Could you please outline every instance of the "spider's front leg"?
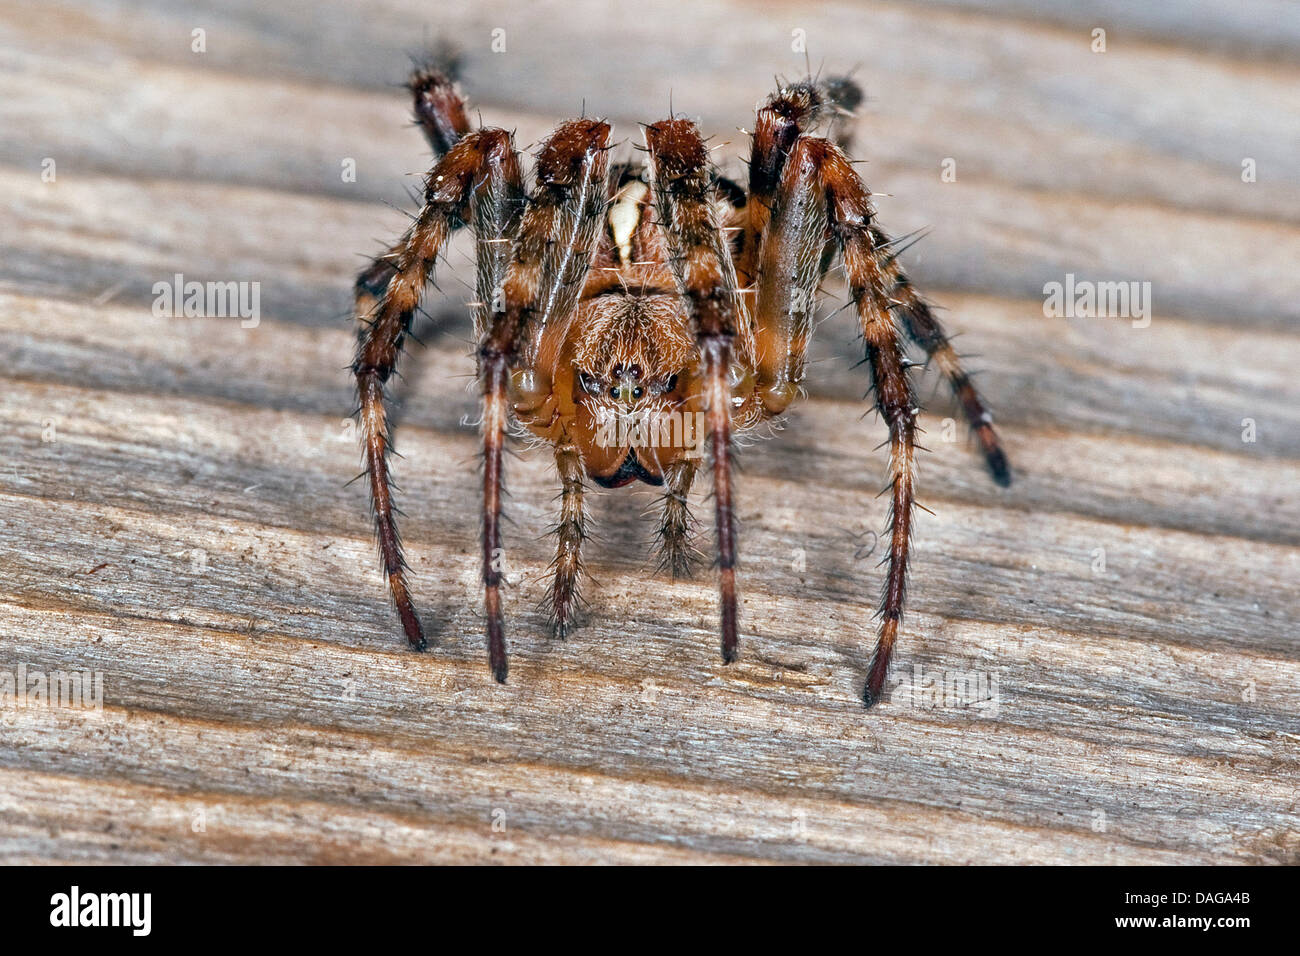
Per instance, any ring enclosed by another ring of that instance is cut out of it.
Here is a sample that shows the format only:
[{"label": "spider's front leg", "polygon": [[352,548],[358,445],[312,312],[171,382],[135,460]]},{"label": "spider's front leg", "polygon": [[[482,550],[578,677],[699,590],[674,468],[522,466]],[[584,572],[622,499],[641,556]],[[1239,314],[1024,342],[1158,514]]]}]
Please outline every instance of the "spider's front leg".
[{"label": "spider's front leg", "polygon": [[[894,320],[890,295],[892,283],[885,264],[888,254],[877,246],[870,224],[874,215],[869,193],[843,153],[824,138],[803,135],[794,144],[785,167],[771,235],[764,241],[765,268],[793,268],[794,285],[810,289],[811,259],[821,258],[823,238],[828,232],[841,251],[853,301],[857,307],[877,409],[889,427],[891,504],[887,576],[880,608],[880,629],[863,696],[868,707],[881,697],[898,631],[905,599],[914,499],[914,457],[918,412],[902,338]],[[760,288],[760,322],[772,320],[774,307],[785,303],[780,292],[785,275],[764,275]],[[759,371],[761,393],[783,398],[786,367]],[[795,336],[806,336],[806,320],[794,318],[785,325]],[[798,371],[802,373],[801,342]],[[762,380],[776,372],[775,381]]]},{"label": "spider's front leg", "polygon": [[759,360],[756,372],[756,391],[768,416],[782,413],[799,392],[814,312],[813,298],[829,258],[825,253],[828,236],[842,253],[853,299],[857,306],[878,410],[890,428],[891,508],[887,578],[880,609],[881,627],[863,696],[868,707],[881,696],[904,605],[914,493],[913,459],[916,437],[916,406],[901,336],[893,320],[889,295],[890,280],[881,264],[886,254],[874,244],[870,195],[841,151],[824,138],[800,134],[781,163],[781,176],[757,256],[755,319]]},{"label": "spider's front leg", "polygon": [[[548,332],[562,327],[573,311],[588,268],[606,195],[609,124],[587,119],[563,123],[539,150],[536,172],[537,186],[529,201],[501,290],[502,310],[492,313],[478,350],[483,393],[484,505],[482,548],[490,666],[497,681],[504,682],[508,671],[500,590],[502,575],[501,521],[502,461],[509,407],[513,399],[516,412],[541,408],[551,392],[550,370],[538,366],[539,340]],[[581,462],[565,452],[565,440],[557,446],[557,461],[564,486],[553,600],[558,632],[570,626],[576,601],[583,525],[581,506]]]},{"label": "spider's front leg", "polygon": [[372,310],[360,316],[363,325],[353,369],[357,384],[363,451],[384,570],[408,640],[415,649],[423,650],[427,644],[407,588],[403,557],[393,508],[388,460],[390,444],[385,403],[385,384],[394,371],[414,314],[437,257],[453,229],[469,219],[481,241],[508,231],[523,194],[520,169],[508,132],[498,129],[484,129],[465,137],[448,151],[426,179],[424,204],[412,226],[395,247],[392,272]]},{"label": "spider's front leg", "polygon": [[678,286],[687,300],[703,365],[703,394],[713,453],[715,521],[720,573],[722,654],[725,663],[736,660],[738,645],[735,574],[736,539],[731,462],[731,389],[730,376],[737,339],[743,330],[737,319],[736,277],[731,256],[713,214],[710,193],[712,188],[707,149],[693,123],[685,120],[666,120],[646,127],[646,141],[651,156],[657,217],[666,233]]},{"label": "spider's front leg", "polygon": [[768,416],[781,414],[797,394],[803,375],[817,287],[837,248],[842,253],[853,299],[857,306],[878,409],[890,428],[892,494],[887,577],[880,609],[881,627],[864,694],[868,706],[881,696],[904,605],[914,491],[914,456],[917,410],[900,333],[895,321],[939,363],[980,441],[994,479],[1009,484],[1010,470],[984,405],[956,357],[938,321],[897,264],[897,245],[874,226],[870,195],[842,151],[825,139],[802,132],[815,120],[819,100],[816,89],[803,84],[776,93],[759,112],[751,159],[751,184],[750,217],[739,266],[755,283],[754,311],[757,343],[756,391]]}]

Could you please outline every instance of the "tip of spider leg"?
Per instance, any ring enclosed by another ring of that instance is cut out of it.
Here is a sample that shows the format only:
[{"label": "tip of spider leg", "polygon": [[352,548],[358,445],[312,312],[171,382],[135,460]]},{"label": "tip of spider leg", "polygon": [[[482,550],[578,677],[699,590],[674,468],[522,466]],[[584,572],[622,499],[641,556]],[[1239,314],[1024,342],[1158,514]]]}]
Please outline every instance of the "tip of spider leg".
[{"label": "tip of spider leg", "polygon": [[497,683],[504,684],[507,682],[508,670],[508,664],[504,661],[492,668],[493,677]]},{"label": "tip of spider leg", "polygon": [[988,455],[988,467],[995,483],[1002,487],[1009,487],[1012,483],[1012,477],[1008,460],[1001,449],[996,449]]},{"label": "tip of spider leg", "polygon": [[[880,646],[873,655],[862,695],[864,707],[870,708],[880,701],[884,699],[889,657],[892,644],[892,639],[882,655]],[[884,612],[882,608],[878,615]]]},{"label": "tip of spider leg", "polygon": [[399,615],[411,649],[417,652],[422,652],[427,649],[428,643],[420,623],[413,608],[408,606],[398,607]]},{"label": "tip of spider leg", "polygon": [[413,652],[423,652],[427,650],[429,645],[428,641],[425,636],[417,620],[414,625],[414,629],[408,628],[407,631],[408,645]]}]

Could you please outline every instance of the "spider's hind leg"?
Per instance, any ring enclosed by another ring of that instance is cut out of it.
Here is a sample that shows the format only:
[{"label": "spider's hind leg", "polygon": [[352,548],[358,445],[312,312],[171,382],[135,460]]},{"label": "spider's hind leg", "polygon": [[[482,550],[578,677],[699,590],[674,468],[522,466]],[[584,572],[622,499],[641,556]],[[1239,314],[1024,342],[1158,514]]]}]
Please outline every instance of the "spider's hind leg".
[{"label": "spider's hind leg", "polygon": [[[456,89],[449,72],[428,65],[415,68],[406,86],[412,96],[415,120],[433,151],[435,161],[441,160],[451,148],[471,131],[463,98]],[[354,287],[357,316],[365,316],[372,310],[397,271],[400,246],[395,246],[373,260],[357,277]]]}]

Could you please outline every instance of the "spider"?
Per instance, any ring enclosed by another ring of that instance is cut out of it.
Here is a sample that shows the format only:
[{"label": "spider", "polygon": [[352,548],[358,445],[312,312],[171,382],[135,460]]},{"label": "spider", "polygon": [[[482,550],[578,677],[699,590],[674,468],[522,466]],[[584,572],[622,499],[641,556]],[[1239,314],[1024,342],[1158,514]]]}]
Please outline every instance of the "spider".
[{"label": "spider", "polygon": [[410,82],[416,118],[437,160],[424,182],[422,207],[401,239],[359,275],[355,287],[361,335],[354,365],[363,453],[384,570],[409,644],[418,651],[428,646],[408,590],[391,489],[385,391],[439,253],[454,230],[467,225],[477,239],[475,323],[477,374],[482,393],[482,567],[490,670],[503,683],[508,669],[502,601],[501,520],[503,449],[510,422],[553,448],[560,485],[557,549],[548,588],[554,635],[564,638],[574,626],[587,525],[583,504],[586,479],[610,489],[638,481],[664,488],[657,545],[663,568],[675,577],[690,573],[693,560],[688,493],[700,469],[711,464],[720,600],[721,658],[730,664],[738,655],[733,437],[782,416],[801,393],[818,287],[837,257],[841,260],[859,322],[876,409],[888,425],[890,518],[878,634],[862,697],[868,706],[881,697],[904,605],[912,523],[918,410],[904,338],[915,341],[948,379],[996,482],[1009,485],[1011,473],[990,416],[928,304],[914,289],[897,261],[902,248],[877,227],[870,194],[838,141],[815,134],[820,122],[850,114],[862,95],[850,79],[783,84],[756,112],[746,190],[717,173],[697,126],[685,118],[666,119],[643,127],[647,164],[610,164],[611,125],[586,117],[561,123],[536,153],[533,190],[529,194],[511,133],[494,127],[471,128],[463,99],[447,71],[418,66]]}]

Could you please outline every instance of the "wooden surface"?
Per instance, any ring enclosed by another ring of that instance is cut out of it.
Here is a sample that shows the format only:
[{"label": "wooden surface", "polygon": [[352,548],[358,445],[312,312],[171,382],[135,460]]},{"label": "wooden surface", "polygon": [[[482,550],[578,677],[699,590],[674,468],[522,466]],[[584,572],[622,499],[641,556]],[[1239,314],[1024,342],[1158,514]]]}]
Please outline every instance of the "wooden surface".
[{"label": "wooden surface", "polygon": [[[816,14],[789,3],[504,4],[187,2],[2,2],[0,6],[0,335],[5,361],[0,418],[0,669],[103,671],[103,713],[35,707],[0,710],[0,859],[10,862],[676,862],[753,861],[1294,863],[1300,861],[1300,386],[1300,153],[1300,22],[1288,3],[1170,4],[974,2],[818,5]],[[980,368],[1018,479],[997,490],[962,443],[942,440],[951,405],[940,390],[923,417],[932,451],[922,456],[915,570],[896,674],[973,671],[997,682],[997,707],[924,707],[902,692],[869,713],[858,703],[882,572],[857,548],[884,525],[882,423],[862,415],[865,383],[847,313],[822,325],[809,399],[778,438],[745,449],[740,487],[742,661],[719,663],[713,578],[675,584],[651,572],[647,489],[595,496],[588,625],[563,645],[547,639],[540,611],[556,483],[548,454],[527,451],[508,463],[511,683],[497,687],[487,675],[477,580],[476,398],[468,372],[468,245],[459,242],[442,267],[424,338],[398,390],[401,502],[416,601],[439,647],[421,657],[407,652],[380,577],[350,425],[348,288],[362,256],[396,234],[428,156],[399,89],[409,53],[440,37],[466,48],[466,82],[486,121],[515,126],[522,146],[580,108],[610,116],[627,139],[673,106],[728,143],[715,155],[733,173],[753,107],[778,73],[801,72],[790,31],[805,29],[812,62],[856,71],[869,93],[857,141],[887,229],[933,228],[907,262]],[[154,317],[151,287],[180,271],[188,280],[261,282],[261,322]],[[1042,286],[1065,277],[1151,282],[1154,320],[1044,318]],[[1095,26],[1107,28],[1107,53],[1089,50]],[[206,29],[207,53],[191,52],[192,29]],[[506,53],[489,50],[496,27],[506,29]]]}]

